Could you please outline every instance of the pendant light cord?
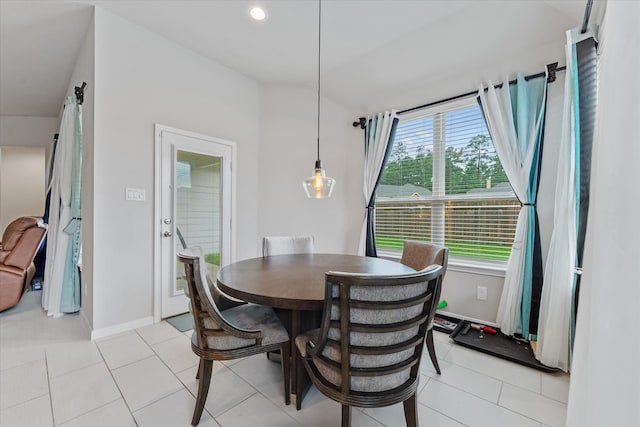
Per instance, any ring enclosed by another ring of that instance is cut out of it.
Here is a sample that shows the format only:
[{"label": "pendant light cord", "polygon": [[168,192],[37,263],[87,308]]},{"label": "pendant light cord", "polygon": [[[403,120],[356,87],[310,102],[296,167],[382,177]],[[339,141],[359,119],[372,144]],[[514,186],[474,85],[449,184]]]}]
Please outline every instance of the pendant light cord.
[{"label": "pendant light cord", "polygon": [[317,160],[320,161],[320,144],[319,140],[320,134],[320,87],[321,85],[320,78],[321,50],[321,0],[318,0],[318,73],[317,96]]}]

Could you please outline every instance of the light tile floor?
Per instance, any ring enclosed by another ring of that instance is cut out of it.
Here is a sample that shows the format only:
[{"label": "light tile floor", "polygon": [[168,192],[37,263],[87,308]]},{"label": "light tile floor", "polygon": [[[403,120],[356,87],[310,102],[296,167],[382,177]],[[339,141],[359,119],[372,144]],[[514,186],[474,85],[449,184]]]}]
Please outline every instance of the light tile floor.
[{"label": "light tile floor", "polygon": [[[82,319],[74,315],[48,319],[39,306],[40,292],[26,293],[17,307],[0,314],[0,427],[57,426],[64,427],[189,426],[198,386],[195,377],[198,360],[191,351],[189,341],[190,332],[182,333],[165,322],[92,342]],[[443,375],[436,375],[427,355],[423,360],[419,397],[419,418],[423,426],[535,426],[564,426],[569,379],[565,374],[548,374],[457,346],[444,334],[436,333],[436,344]],[[295,405],[284,406],[280,366],[260,355],[223,363],[215,362],[212,384],[200,426],[326,427],[340,425],[340,406],[312,388],[307,395],[301,411],[295,411]],[[402,404],[385,408],[353,410],[352,426],[404,426]]]}]

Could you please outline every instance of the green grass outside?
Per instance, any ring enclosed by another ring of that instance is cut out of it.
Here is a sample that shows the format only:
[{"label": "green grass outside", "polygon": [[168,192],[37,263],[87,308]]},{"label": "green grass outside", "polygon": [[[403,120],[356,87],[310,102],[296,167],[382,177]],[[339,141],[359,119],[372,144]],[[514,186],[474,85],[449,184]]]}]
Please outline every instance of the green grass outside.
[{"label": "green grass outside", "polygon": [[204,258],[206,263],[215,265],[220,266],[220,254],[218,253],[207,253],[209,254],[205,254]]},{"label": "green grass outside", "polygon": [[[461,242],[451,243],[445,242],[445,246],[449,249],[449,256],[456,256],[495,260],[508,260],[511,251],[511,247],[497,246],[499,245],[467,243]],[[376,236],[376,247],[380,249],[403,250],[403,238],[387,236]]]}]

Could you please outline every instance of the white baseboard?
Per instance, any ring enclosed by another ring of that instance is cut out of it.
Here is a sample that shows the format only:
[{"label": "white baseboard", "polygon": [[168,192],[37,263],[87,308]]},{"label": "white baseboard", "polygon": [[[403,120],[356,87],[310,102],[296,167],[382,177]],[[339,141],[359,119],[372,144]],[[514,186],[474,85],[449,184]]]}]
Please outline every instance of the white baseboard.
[{"label": "white baseboard", "polygon": [[91,335],[92,331],[92,328],[88,318],[87,319],[86,314],[82,308],[79,315],[83,322],[82,322],[88,335]]},{"label": "white baseboard", "polygon": [[496,323],[492,322],[488,322],[484,320],[474,318],[462,315],[441,310],[437,310],[436,314],[440,314],[457,319],[470,321],[470,322],[488,326],[495,327],[497,328],[498,326]]},{"label": "white baseboard", "polygon": [[115,325],[103,328],[97,329],[92,330],[91,335],[91,341],[96,340],[101,338],[128,331],[145,326],[153,324],[154,322],[153,316],[150,316],[142,318],[136,320]]}]

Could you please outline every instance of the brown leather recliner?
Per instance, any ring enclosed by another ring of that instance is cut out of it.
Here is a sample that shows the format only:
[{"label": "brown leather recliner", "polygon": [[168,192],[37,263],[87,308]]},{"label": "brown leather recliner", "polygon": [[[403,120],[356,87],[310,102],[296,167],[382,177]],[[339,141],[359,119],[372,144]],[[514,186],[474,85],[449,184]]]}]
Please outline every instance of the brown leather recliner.
[{"label": "brown leather recliner", "polygon": [[33,261],[46,232],[46,228],[41,224],[41,219],[36,217],[21,217],[9,224],[5,230],[0,243],[0,312],[17,305],[26,287],[31,281],[35,272]]}]

